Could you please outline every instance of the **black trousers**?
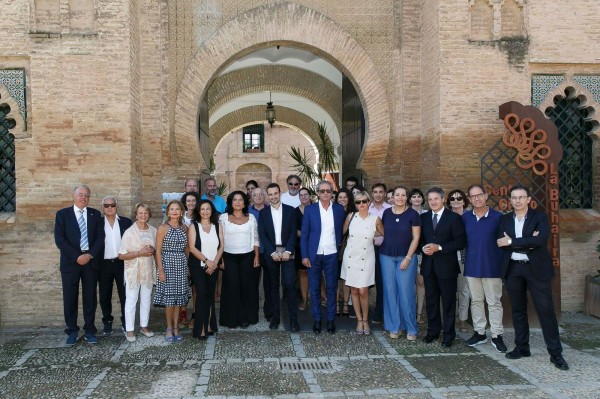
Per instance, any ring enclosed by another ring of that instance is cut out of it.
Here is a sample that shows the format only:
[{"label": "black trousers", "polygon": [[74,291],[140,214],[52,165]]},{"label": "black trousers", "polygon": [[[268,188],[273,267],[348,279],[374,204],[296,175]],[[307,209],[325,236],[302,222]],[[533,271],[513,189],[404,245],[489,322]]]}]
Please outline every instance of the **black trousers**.
[{"label": "black trousers", "polygon": [[285,290],[287,291],[286,300],[288,311],[290,321],[297,321],[297,297],[295,289],[296,287],[296,269],[294,259],[284,262],[275,262],[271,256],[265,256],[268,270],[268,277],[270,281],[271,295],[270,293],[272,315],[273,319],[279,321],[281,312],[280,305],[280,293],[279,288],[281,280]]},{"label": "black trousers", "polygon": [[231,328],[235,328],[244,324],[256,324],[258,321],[259,300],[258,295],[258,278],[261,269],[253,267],[254,251],[243,254],[232,254],[224,252],[223,256],[224,266],[222,281],[221,308],[220,313],[219,324]]},{"label": "black trousers", "polygon": [[196,338],[207,334],[209,327],[212,332],[217,332],[217,326],[215,308],[215,293],[219,270],[215,270],[212,274],[206,274],[205,270],[197,265],[194,265],[189,267],[192,281],[196,289],[196,300],[194,306],[195,311],[194,322],[194,327],[191,335]]},{"label": "black trousers", "polygon": [[264,298],[263,307],[263,311],[265,318],[271,318],[273,315],[272,303],[271,294],[271,283],[267,266],[267,261],[264,253],[260,253],[260,261],[261,267],[262,279]]},{"label": "black trousers", "polygon": [[67,335],[77,333],[80,329],[77,323],[78,315],[79,287],[81,281],[84,324],[83,330],[87,333],[96,334],[97,330],[94,323],[97,304],[97,291],[98,273],[100,272],[89,264],[67,272],[61,272],[61,277],[63,289],[63,295],[64,315],[66,327],[65,332]]},{"label": "black trousers", "polygon": [[[445,279],[438,278],[433,271],[430,275],[424,276],[424,282],[426,297],[426,307],[428,322],[428,328],[427,333],[430,335],[439,335],[443,325],[444,340],[451,340],[456,337],[455,326],[457,278]],[[441,299],[441,310],[440,307],[440,297]]]},{"label": "black trousers", "polygon": [[121,325],[125,327],[125,297],[124,274],[124,261],[117,259],[103,259],[100,264],[99,283],[99,301],[103,316],[101,321],[106,325],[114,320],[112,313],[112,304],[113,282],[116,286],[121,308]]},{"label": "black trousers", "polygon": [[532,269],[536,265],[510,262],[507,274],[506,285],[512,308],[512,315],[515,332],[515,344],[518,349],[525,350],[529,350],[529,329],[527,309],[528,298],[527,297],[527,289],[530,293],[538,316],[547,350],[552,355],[558,355],[562,353],[562,347],[559,336],[558,325],[553,305],[551,285],[551,279],[544,281],[540,281],[533,276]]}]

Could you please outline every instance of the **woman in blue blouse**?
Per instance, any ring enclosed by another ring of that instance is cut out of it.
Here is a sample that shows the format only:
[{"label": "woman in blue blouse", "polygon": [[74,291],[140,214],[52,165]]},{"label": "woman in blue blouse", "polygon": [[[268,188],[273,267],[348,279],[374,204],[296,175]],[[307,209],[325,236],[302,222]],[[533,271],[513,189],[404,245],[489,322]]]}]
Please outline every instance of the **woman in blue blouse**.
[{"label": "woman in blue blouse", "polygon": [[417,270],[417,258],[416,253],[420,236],[421,226],[421,217],[408,203],[408,190],[403,186],[394,187],[393,195],[394,203],[392,207],[384,211],[382,219],[384,226],[384,234],[385,238],[381,246],[380,253],[383,287],[384,313],[384,327],[389,333],[390,338],[397,339],[402,330],[407,330],[407,340],[416,341],[418,331],[416,319],[415,286],[415,281]]}]

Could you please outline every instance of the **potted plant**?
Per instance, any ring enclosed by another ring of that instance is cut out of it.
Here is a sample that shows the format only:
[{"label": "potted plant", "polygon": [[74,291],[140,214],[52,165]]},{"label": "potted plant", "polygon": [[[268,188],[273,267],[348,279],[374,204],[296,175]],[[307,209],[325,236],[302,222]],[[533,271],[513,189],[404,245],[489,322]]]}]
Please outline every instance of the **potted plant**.
[{"label": "potted plant", "polygon": [[[587,275],[585,282],[584,307],[584,311],[586,314],[594,316],[600,318],[600,269],[595,276]],[[596,252],[600,252],[600,240],[598,240],[596,250]]]}]

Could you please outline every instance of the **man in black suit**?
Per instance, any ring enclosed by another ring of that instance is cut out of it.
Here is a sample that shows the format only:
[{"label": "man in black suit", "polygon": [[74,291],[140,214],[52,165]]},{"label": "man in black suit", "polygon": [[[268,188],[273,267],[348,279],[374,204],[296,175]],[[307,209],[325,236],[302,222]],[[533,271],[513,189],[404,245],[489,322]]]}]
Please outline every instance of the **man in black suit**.
[{"label": "man in black suit", "polygon": [[[451,211],[444,209],[444,192],[441,188],[433,187],[428,190],[426,197],[431,210],[421,215],[422,224],[420,245],[423,253],[421,272],[424,278],[426,297],[426,307],[428,322],[428,330],[424,342],[429,343],[438,339],[443,326],[444,335],[443,335],[442,347],[451,347],[456,334],[455,329],[455,319],[457,280],[460,269],[458,261],[457,252],[466,246],[466,236],[463,222],[461,216]],[[442,316],[440,316],[440,297],[442,304]]]},{"label": "man in black suit", "polygon": [[113,331],[112,299],[113,285],[113,281],[116,286],[121,308],[121,324],[123,332],[125,327],[125,297],[124,274],[124,260],[119,260],[118,256],[121,244],[121,238],[126,230],[132,225],[131,219],[117,215],[118,210],[117,199],[112,196],[105,196],[102,201],[104,216],[104,227],[105,237],[104,246],[100,263],[99,288],[99,300],[103,315],[102,319],[104,327],[102,332],[106,335],[111,335]]},{"label": "man in black suit", "polygon": [[560,340],[558,326],[552,299],[551,281],[554,274],[551,258],[547,245],[550,229],[546,213],[529,208],[531,198],[529,189],[521,186],[513,186],[510,191],[510,201],[514,211],[501,216],[498,231],[497,245],[503,249],[502,266],[502,276],[505,280],[512,308],[512,315],[515,332],[515,349],[504,356],[510,359],[517,359],[531,356],[529,344],[529,329],[527,309],[527,289],[530,292],[539,320],[551,362],[560,370],[568,370],[569,366],[562,356],[562,346]]},{"label": "man in black suit", "polygon": [[297,316],[296,275],[295,264],[292,257],[295,249],[297,226],[295,208],[280,202],[280,186],[276,183],[272,183],[267,186],[266,193],[271,206],[261,209],[258,224],[260,242],[264,249],[264,255],[267,265],[268,277],[270,281],[271,295],[271,306],[272,316],[269,327],[272,330],[278,329],[280,322],[280,297],[279,293],[280,273],[283,277],[283,284],[287,293],[286,298],[291,332],[299,332],[299,326]]},{"label": "man in black suit", "polygon": [[104,223],[100,211],[88,207],[90,192],[89,187],[82,185],[76,187],[73,192],[73,199],[74,205],[60,210],[56,214],[55,226],[54,230],[55,242],[60,251],[60,267],[63,290],[64,314],[66,326],[65,332],[68,336],[65,344],[72,347],[77,341],[79,328],[77,324],[79,285],[81,280],[84,323],[84,339],[90,344],[97,343],[94,321],[97,304],[96,292],[99,270],[99,262],[104,244]]}]

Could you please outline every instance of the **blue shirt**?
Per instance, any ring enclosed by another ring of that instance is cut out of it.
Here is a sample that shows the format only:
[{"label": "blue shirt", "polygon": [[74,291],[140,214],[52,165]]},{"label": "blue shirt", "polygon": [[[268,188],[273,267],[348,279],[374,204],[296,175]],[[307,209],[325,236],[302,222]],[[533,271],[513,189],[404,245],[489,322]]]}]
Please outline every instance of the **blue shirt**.
[{"label": "blue shirt", "polygon": [[226,209],[226,201],[221,197],[219,195],[215,195],[215,199],[214,200],[210,200],[210,198],[209,199],[205,193],[201,198],[201,199],[205,199],[209,200],[212,202],[216,209],[218,213],[224,213]]},{"label": "blue shirt", "polygon": [[386,209],[383,213],[382,220],[384,227],[384,240],[380,248],[380,254],[394,257],[407,255],[413,238],[412,226],[421,226],[421,219],[419,213],[409,206],[403,213],[397,215],[393,213],[392,208]]},{"label": "blue shirt", "polygon": [[464,222],[467,240],[467,244],[465,258],[464,277],[487,278],[501,278],[501,266],[502,250],[497,246],[496,235],[499,224],[501,213],[489,207],[487,214],[478,220],[473,210],[466,212],[462,216]]}]

